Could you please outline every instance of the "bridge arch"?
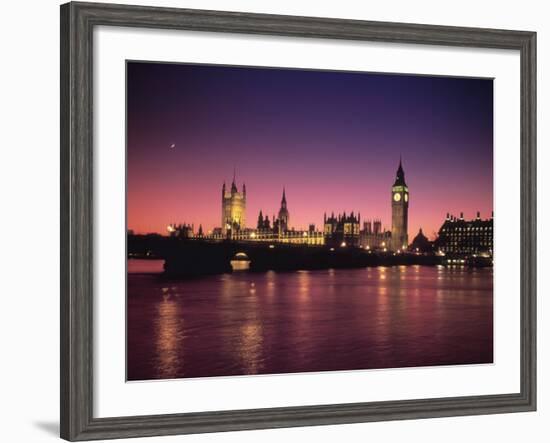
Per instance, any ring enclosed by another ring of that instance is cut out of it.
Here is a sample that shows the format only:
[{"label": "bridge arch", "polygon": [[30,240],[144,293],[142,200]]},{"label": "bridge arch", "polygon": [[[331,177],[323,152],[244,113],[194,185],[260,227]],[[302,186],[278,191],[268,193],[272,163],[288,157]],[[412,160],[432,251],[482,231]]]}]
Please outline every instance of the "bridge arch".
[{"label": "bridge arch", "polygon": [[240,271],[247,270],[251,267],[250,266],[251,261],[249,257],[245,252],[240,251],[235,253],[235,255],[231,258],[230,263],[233,271]]}]

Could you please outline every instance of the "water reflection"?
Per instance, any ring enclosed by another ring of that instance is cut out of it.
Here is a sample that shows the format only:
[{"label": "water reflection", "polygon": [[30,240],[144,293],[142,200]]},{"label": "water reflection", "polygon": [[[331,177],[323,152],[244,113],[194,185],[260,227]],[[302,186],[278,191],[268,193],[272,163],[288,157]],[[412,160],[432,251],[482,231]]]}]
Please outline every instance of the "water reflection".
[{"label": "water reflection", "polygon": [[163,292],[166,292],[162,300],[157,306],[157,318],[156,322],[157,328],[157,360],[158,372],[161,378],[173,378],[178,374],[178,370],[180,366],[180,359],[182,359],[184,354],[181,346],[184,336],[184,320],[179,311],[179,306],[176,300],[167,293],[168,288],[163,288]]},{"label": "water reflection", "polygon": [[491,362],[493,357],[493,326],[492,269],[475,270],[415,266],[405,267],[310,271],[283,273],[256,273],[242,272],[164,284],[157,276],[130,275],[128,281],[128,379],[133,380],[167,378],[335,370]]},{"label": "water reflection", "polygon": [[263,341],[261,324],[255,320],[246,324],[241,327],[241,341],[239,349],[239,354],[242,360],[243,372],[245,374],[257,374],[261,368],[262,358],[262,345]]}]

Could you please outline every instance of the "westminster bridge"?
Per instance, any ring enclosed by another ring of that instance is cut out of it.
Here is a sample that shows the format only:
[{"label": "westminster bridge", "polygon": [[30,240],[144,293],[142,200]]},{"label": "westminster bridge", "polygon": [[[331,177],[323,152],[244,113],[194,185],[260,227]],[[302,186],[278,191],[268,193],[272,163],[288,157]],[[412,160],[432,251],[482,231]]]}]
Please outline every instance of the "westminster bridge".
[{"label": "westminster bridge", "polygon": [[130,257],[142,257],[161,258],[165,260],[165,274],[169,276],[193,276],[231,272],[238,261],[246,262],[246,268],[252,271],[265,271],[270,270],[281,271],[350,268],[375,266],[414,265],[412,264],[431,265],[441,264],[441,258],[433,255],[403,254],[396,254],[381,251],[377,252],[354,247],[333,247],[245,241],[223,241],[189,240],[156,236],[128,236],[128,252]]}]

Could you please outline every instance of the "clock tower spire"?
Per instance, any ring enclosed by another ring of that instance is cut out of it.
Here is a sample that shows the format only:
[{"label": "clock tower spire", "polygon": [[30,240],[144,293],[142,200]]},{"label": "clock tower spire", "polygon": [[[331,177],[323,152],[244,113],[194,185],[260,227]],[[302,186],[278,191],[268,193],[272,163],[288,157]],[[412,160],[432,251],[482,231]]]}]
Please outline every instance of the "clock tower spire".
[{"label": "clock tower spire", "polygon": [[401,156],[399,164],[396,174],[396,177],[391,191],[392,205],[392,219],[391,242],[392,250],[396,251],[405,249],[408,245],[408,217],[409,195],[409,191],[405,181],[405,174],[402,165]]}]

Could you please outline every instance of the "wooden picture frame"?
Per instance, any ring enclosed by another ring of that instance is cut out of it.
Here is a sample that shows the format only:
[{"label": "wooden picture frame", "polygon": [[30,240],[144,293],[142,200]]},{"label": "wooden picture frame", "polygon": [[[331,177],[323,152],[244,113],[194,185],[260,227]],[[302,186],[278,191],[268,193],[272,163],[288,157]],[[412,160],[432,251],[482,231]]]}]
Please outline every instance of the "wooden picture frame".
[{"label": "wooden picture frame", "polygon": [[[301,17],[88,3],[69,3],[61,6],[61,401],[61,437],[69,441],[303,426],[466,415],[533,411],[536,407],[536,34],[531,32]],[[93,242],[92,101],[93,28],[99,25],[182,30],[208,31],[404,43],[519,50],[521,58],[521,350],[521,388],[518,394],[507,394],[278,408],[105,418],[93,418]]]}]

